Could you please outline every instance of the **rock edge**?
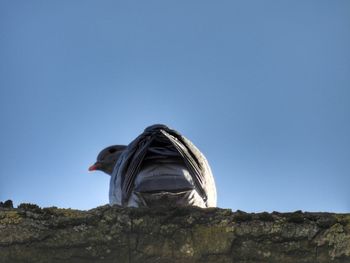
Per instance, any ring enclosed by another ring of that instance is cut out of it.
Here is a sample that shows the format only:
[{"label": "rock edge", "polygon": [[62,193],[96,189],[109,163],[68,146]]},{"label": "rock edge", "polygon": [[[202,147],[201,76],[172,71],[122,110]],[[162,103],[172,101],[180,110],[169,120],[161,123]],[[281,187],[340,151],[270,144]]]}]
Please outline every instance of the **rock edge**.
[{"label": "rock edge", "polygon": [[350,263],[350,214],[312,213],[298,211],[291,213],[248,213],[217,208],[202,209],[197,207],[179,208],[128,208],[103,206],[87,211],[68,209],[60,209],[55,207],[41,208],[32,204],[21,204],[17,209],[9,206],[0,208],[0,258],[2,263],[27,263],[66,262],[70,263],[105,262],[119,262],[123,263],[140,262],[162,262],[187,263],[191,262],[254,263]]}]

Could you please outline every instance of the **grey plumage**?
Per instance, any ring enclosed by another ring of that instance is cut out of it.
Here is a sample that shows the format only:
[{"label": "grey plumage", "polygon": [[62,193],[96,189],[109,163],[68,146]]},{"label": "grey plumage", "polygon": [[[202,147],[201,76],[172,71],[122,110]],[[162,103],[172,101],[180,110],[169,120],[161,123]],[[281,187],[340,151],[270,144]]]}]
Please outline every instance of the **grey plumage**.
[{"label": "grey plumage", "polygon": [[91,166],[89,167],[89,171],[99,170],[104,172],[110,175],[112,174],[114,167],[121,154],[125,149],[128,146],[122,145],[115,145],[107,147],[100,152],[97,157],[97,161]]},{"label": "grey plumage", "polygon": [[214,179],[209,165],[203,154],[186,138],[176,131],[164,125],[154,125],[149,127],[140,135],[126,147],[119,145],[108,147],[102,151],[99,155],[97,163],[105,163],[103,169],[94,169],[104,171],[111,175],[109,196],[111,205],[116,204],[124,206],[149,206],[166,205],[211,207],[216,206],[216,189]]}]

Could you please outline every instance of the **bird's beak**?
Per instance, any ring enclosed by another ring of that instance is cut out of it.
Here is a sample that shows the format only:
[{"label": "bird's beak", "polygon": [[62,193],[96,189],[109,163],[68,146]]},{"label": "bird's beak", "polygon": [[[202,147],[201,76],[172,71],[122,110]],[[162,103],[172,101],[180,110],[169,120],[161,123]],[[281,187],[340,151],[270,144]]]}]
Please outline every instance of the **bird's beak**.
[{"label": "bird's beak", "polygon": [[99,170],[97,169],[102,165],[100,163],[96,162],[96,163],[90,166],[88,170],[91,171]]}]

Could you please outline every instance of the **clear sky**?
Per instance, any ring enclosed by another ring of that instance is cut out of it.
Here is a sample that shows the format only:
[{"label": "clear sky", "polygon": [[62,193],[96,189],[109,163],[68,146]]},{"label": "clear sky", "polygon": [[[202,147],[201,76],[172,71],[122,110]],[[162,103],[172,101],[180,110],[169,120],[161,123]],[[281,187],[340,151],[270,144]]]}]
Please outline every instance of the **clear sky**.
[{"label": "clear sky", "polygon": [[297,210],[350,212],[350,0],[259,1],[208,1],[204,0],[174,1],[91,1],[83,0],[69,1],[1,0],[0,5],[0,200],[12,199],[16,205],[22,202],[31,202],[43,206],[54,206],[87,209],[108,203],[109,176],[99,172],[91,173],[87,171],[101,149],[112,144],[127,144],[143,131],[146,126],[156,123],[164,123],[178,130],[195,143],[208,158],[216,179],[219,207],[251,211],[292,211]]}]

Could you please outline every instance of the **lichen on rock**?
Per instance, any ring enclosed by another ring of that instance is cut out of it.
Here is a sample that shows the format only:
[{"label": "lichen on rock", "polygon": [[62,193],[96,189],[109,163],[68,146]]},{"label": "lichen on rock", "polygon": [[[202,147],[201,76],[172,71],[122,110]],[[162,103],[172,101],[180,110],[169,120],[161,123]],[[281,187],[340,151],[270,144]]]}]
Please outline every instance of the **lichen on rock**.
[{"label": "lichen on rock", "polygon": [[161,262],[188,263],[193,262],[254,263],[350,263],[350,214],[315,213],[305,213],[298,211],[291,213],[246,213],[242,211],[232,212],[231,210],[215,208],[203,209],[195,207],[175,208],[130,208],[103,206],[87,211],[68,209],[60,209],[55,207],[41,208],[33,204],[22,204],[17,209],[9,206],[0,208],[0,263],[13,263],[26,262],[30,263],[57,262],[80,263],[87,262],[119,262],[123,263],[140,262]]}]

